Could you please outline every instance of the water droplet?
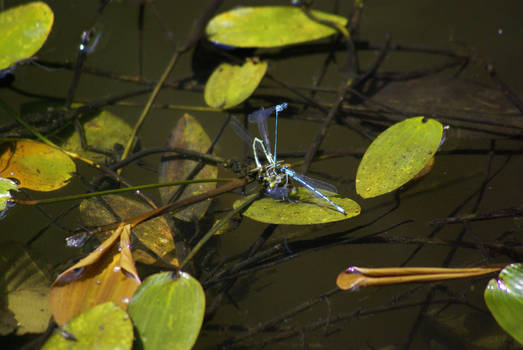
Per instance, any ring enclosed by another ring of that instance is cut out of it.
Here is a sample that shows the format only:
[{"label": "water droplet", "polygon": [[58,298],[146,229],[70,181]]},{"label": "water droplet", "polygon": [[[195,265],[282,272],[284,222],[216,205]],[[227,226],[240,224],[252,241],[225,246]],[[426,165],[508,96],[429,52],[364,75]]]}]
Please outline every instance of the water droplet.
[{"label": "water droplet", "polygon": [[96,280],[95,282],[98,286],[99,284],[100,286],[101,282],[100,280]]},{"label": "water droplet", "polygon": [[139,195],[141,194],[141,191],[140,190],[136,190],[136,194]]},{"label": "water droplet", "polygon": [[503,29],[502,28],[498,28],[498,32],[497,30],[498,35],[502,35],[503,33]]},{"label": "water droplet", "polygon": [[125,304],[128,304],[130,301],[130,299],[128,298],[124,298],[120,300]]},{"label": "water droplet", "polygon": [[116,272],[121,270],[121,266],[115,266],[113,269],[114,272]]}]

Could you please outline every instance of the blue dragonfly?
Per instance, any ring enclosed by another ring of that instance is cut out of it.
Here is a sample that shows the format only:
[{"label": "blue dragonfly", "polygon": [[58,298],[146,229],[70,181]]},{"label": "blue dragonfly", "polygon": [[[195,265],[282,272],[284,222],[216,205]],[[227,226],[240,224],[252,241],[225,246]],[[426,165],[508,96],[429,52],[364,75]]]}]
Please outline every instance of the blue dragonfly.
[{"label": "blue dragonfly", "polygon": [[[262,139],[255,137],[252,141],[253,153],[259,174],[259,178],[265,185],[265,193],[271,197],[284,200],[288,199],[289,193],[292,192],[292,185],[289,181],[289,178],[303,186],[313,195],[327,202],[337,211],[345,215],[345,210],[333,202],[320,191],[320,189],[326,190],[333,193],[337,193],[336,187],[322,181],[310,178],[302,174],[297,173],[289,167],[289,165],[277,160],[277,143],[278,113],[284,110],[288,105],[286,102],[266,109],[262,107],[254,112],[248,115],[249,122],[257,124],[260,135]],[[274,156],[271,151],[268,134],[267,118],[276,111],[275,126]],[[240,136],[246,140],[250,140],[248,133],[242,126],[232,124]],[[264,155],[267,162],[267,165],[262,165],[258,156],[259,150]]]}]

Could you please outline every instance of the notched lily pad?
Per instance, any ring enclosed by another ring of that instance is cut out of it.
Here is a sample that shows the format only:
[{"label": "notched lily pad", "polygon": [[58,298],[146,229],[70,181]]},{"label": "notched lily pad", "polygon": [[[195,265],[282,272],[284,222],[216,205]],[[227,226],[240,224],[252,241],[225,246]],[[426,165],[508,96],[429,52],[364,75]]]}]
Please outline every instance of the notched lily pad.
[{"label": "notched lily pad", "polygon": [[208,80],[205,87],[204,96],[206,103],[211,107],[227,109],[235,106],[241,103],[249,97],[255,90],[261,81],[267,70],[267,62],[263,62],[257,63],[251,60],[247,60],[242,66],[234,65],[223,63],[216,68]]},{"label": "notched lily pad", "polygon": [[67,185],[76,169],[75,163],[65,153],[58,149],[37,141],[27,140],[22,140],[15,142],[6,144],[3,148],[0,158],[0,169],[2,169],[1,176],[5,177],[14,178],[20,182],[19,187],[37,191],[51,191],[56,190]]},{"label": "notched lily pad", "polygon": [[134,295],[129,305],[128,311],[131,316],[137,332],[136,336],[143,349],[191,349],[197,339],[203,320],[205,305],[205,294],[199,282],[184,271],[179,273],[165,272],[148,277]]},{"label": "notched lily pad", "polygon": [[[302,10],[296,7],[272,6],[264,7],[241,7],[217,15],[208,23],[206,30],[209,40],[219,44],[240,47],[277,47],[311,41],[327,37],[336,33],[334,28],[310,19]],[[341,27],[347,26],[347,18],[318,11],[312,10],[312,15],[321,20],[332,22]]]},{"label": "notched lily pad", "polygon": [[[348,198],[340,197],[326,191],[321,192],[346,211],[346,215],[339,213],[325,201],[312,195],[309,191],[302,187],[298,187],[295,192],[290,195],[290,201],[277,200],[269,197],[265,197],[256,201],[243,212],[244,215],[254,220],[266,223],[293,225],[305,225],[320,224],[344,220],[359,215],[361,208],[356,202]],[[250,197],[234,201],[233,207],[236,208]]]},{"label": "notched lily pad", "polygon": [[31,57],[39,50],[46,40],[53,24],[54,19],[54,15],[49,6],[42,2],[34,2],[19,6],[0,12],[0,71],[12,65],[21,60]]},{"label": "notched lily pad", "polygon": [[435,120],[422,117],[414,117],[395,124],[380,134],[371,144],[364,155],[358,169],[356,179],[356,192],[364,198],[370,198],[393,191],[411,180],[424,169],[436,152],[441,142],[443,130],[443,125]]},{"label": "notched lily pad", "polygon": [[488,284],[484,294],[485,301],[489,309],[499,325],[523,346],[523,264],[512,264],[505,267],[500,273],[497,279],[491,279]]},{"label": "notched lily pad", "polygon": [[[164,217],[158,217],[147,221],[133,228],[134,235],[140,242],[133,242],[133,255],[135,260],[144,264],[171,265],[178,266],[178,262],[172,233]],[[79,208],[83,223],[87,226],[98,226],[112,223],[118,220],[98,198],[93,198],[82,201]],[[110,207],[120,218],[124,219],[140,215],[152,209],[143,203],[117,195],[108,195],[102,197]],[[162,259],[158,262],[157,256]],[[155,253],[151,254],[149,250]]]},{"label": "notched lily pad", "polygon": [[[63,336],[63,332],[57,331],[49,338],[42,348],[42,350],[83,349],[107,349],[126,350],[131,349],[133,341],[133,327],[130,318],[126,312],[112,302],[108,302],[94,307],[81,314],[62,327],[63,331],[67,332],[67,336]],[[76,339],[66,339],[72,336]]]}]

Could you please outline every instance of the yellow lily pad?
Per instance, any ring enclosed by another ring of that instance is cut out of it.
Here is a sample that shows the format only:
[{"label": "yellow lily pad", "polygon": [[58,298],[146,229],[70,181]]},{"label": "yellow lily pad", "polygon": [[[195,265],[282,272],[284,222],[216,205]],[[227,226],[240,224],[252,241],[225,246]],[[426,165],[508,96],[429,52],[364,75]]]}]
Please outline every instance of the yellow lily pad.
[{"label": "yellow lily pad", "polygon": [[53,24],[54,20],[54,14],[47,4],[40,2],[34,2],[22,5],[0,12],[0,70],[7,68],[17,62],[32,56],[40,49],[46,40]]},{"label": "yellow lily pad", "polygon": [[[295,225],[303,225],[322,224],[344,220],[359,215],[361,210],[360,206],[354,201],[348,198],[341,197],[327,191],[321,190],[328,198],[345,210],[345,215],[337,211],[324,200],[313,196],[309,191],[302,187],[298,187],[290,196],[289,201],[278,200],[270,197],[265,197],[254,202],[243,213],[243,215],[260,222],[276,224]],[[236,208],[250,197],[247,197],[234,202],[233,207]]]},{"label": "yellow lily pad", "polygon": [[235,106],[241,103],[249,97],[255,90],[261,81],[267,70],[267,62],[263,62],[257,63],[251,60],[247,60],[242,66],[234,65],[223,63],[217,67],[208,80],[205,87],[204,96],[206,103],[211,107],[227,109]]},{"label": "yellow lily pad", "polygon": [[436,152],[440,144],[443,131],[443,125],[434,119],[428,119],[421,117],[410,118],[395,124],[380,134],[371,144],[363,156],[358,169],[356,179],[356,192],[364,198],[370,198],[393,191],[408,182],[424,169]]},{"label": "yellow lily pad", "polygon": [[[327,37],[336,33],[334,28],[310,19],[302,10],[296,7],[274,6],[241,7],[217,15],[208,23],[206,30],[209,40],[221,44],[238,47],[277,47],[311,41]],[[322,20],[332,22],[343,28],[347,23],[347,18],[319,11],[311,10],[312,15]]]},{"label": "yellow lily pad", "polygon": [[19,187],[37,191],[51,191],[56,190],[68,184],[73,174],[76,170],[75,163],[65,153],[58,149],[37,141],[27,140],[23,140],[7,144],[0,156],[0,167],[1,171],[0,176],[17,179],[20,182]]}]

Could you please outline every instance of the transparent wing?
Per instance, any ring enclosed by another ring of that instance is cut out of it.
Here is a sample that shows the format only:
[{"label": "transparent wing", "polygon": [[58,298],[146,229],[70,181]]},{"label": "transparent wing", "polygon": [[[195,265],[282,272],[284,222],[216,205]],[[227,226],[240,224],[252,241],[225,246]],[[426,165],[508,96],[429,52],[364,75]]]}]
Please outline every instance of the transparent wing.
[{"label": "transparent wing", "polygon": [[267,118],[275,111],[275,107],[272,107],[265,109],[262,107],[254,112],[248,115],[248,121],[251,123],[257,123],[258,128],[260,135],[264,142],[268,153],[271,153],[271,148],[268,135],[268,131]]},{"label": "transparent wing", "polygon": [[338,192],[335,186],[323,181],[316,179],[311,178],[306,176],[302,174],[299,174],[294,172],[292,177],[300,180],[299,181],[299,182],[303,182],[308,184],[312,187],[316,189],[321,189],[334,193],[338,193]]},{"label": "transparent wing", "polygon": [[231,127],[237,135],[245,141],[249,146],[253,144],[253,139],[249,132],[246,128],[244,128],[240,121],[234,116],[232,116],[229,123]]}]

